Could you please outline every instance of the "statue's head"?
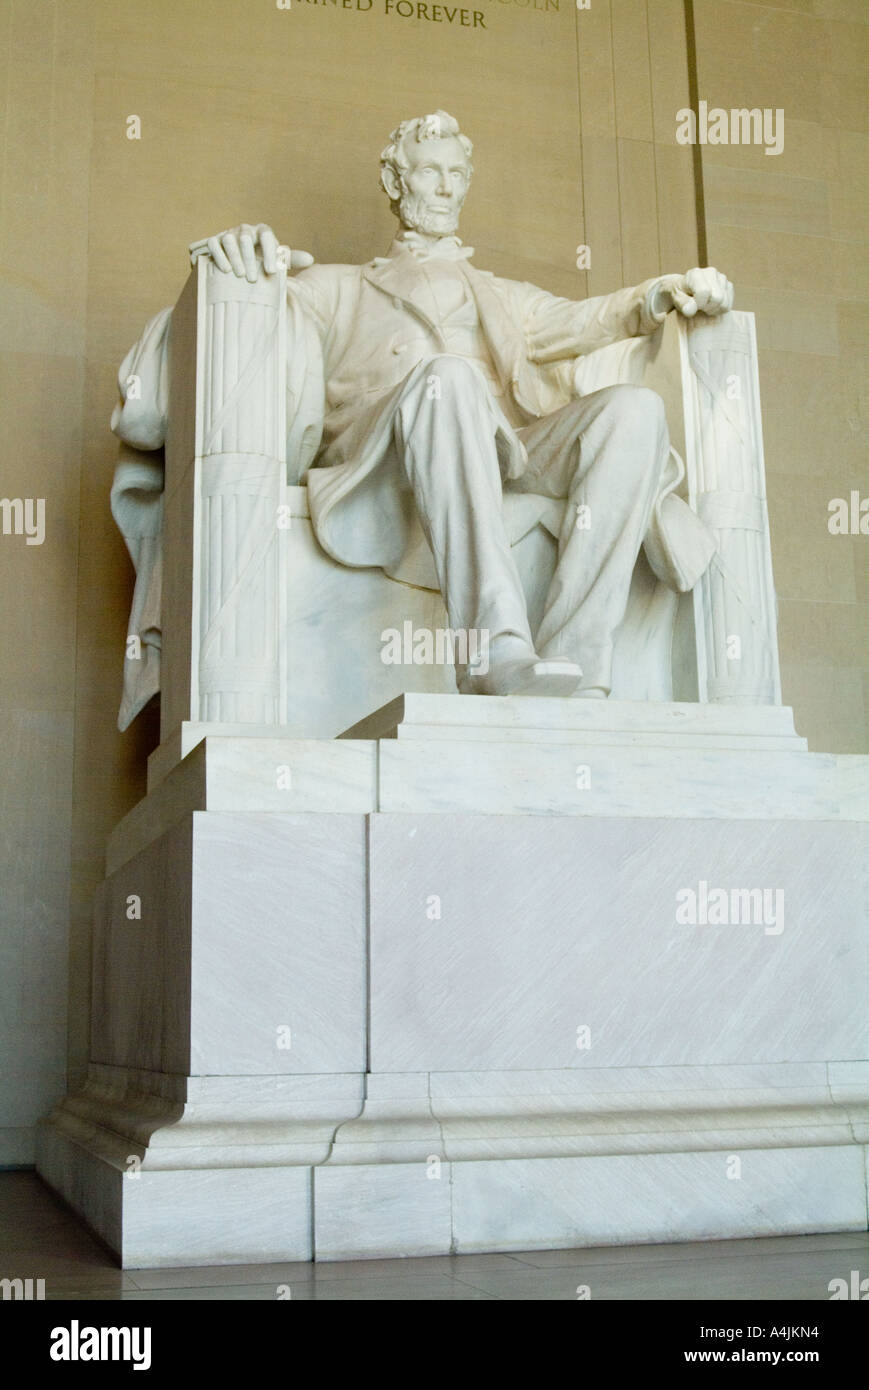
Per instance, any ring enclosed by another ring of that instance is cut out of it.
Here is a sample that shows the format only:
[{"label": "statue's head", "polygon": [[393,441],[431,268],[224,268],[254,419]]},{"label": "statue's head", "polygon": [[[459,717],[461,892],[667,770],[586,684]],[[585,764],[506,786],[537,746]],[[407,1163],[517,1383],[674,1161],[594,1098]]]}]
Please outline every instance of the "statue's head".
[{"label": "statue's head", "polygon": [[390,198],[392,210],[399,218],[403,227],[431,236],[450,235],[457,230],[460,212],[466,196],[472,172],[472,142],[459,130],[458,121],[440,109],[433,114],[404,121],[391,133],[390,142],[381,154],[381,184]]}]

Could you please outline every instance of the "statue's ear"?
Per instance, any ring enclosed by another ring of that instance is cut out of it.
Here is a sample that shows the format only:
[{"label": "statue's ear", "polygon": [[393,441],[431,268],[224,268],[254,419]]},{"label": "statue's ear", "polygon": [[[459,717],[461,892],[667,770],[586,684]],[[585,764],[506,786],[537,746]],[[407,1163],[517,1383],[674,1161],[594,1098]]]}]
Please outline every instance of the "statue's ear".
[{"label": "statue's ear", "polygon": [[391,201],[398,201],[402,193],[401,182],[396,170],[392,165],[386,164],[381,168],[381,183]]}]

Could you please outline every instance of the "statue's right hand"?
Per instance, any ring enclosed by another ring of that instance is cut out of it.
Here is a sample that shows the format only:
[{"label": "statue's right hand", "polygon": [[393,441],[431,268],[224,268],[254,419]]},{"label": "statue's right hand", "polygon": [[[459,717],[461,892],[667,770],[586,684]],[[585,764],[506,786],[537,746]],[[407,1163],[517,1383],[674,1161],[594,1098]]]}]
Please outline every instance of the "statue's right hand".
[{"label": "statue's right hand", "polygon": [[313,264],[315,257],[304,251],[296,251],[279,244],[276,235],[267,224],[243,224],[190,245],[190,253],[192,262],[201,254],[209,253],[217,268],[254,283],[258,275],[257,246],[260,251],[263,266],[267,274],[275,273],[281,263],[291,270],[298,270]]}]

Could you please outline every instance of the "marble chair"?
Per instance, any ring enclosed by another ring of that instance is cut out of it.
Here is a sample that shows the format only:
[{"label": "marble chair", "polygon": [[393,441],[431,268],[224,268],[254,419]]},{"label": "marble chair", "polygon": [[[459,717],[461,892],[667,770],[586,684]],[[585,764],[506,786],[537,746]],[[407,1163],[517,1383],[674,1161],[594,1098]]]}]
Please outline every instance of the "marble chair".
[{"label": "marble chair", "polygon": [[[334,738],[403,692],[455,692],[451,664],[388,664],[382,659],[385,632],[443,631],[447,619],[421,532],[397,571],[345,568],[323,553],[313,533],[295,451],[287,463],[287,339],[284,271],[255,283],[219,274],[204,255],[196,263],[172,316],[169,425],[164,466],[126,449],[113,492],[114,512],[139,569],[130,632],[145,634],[137,656],[128,661],[122,728],[156,689],[161,691],[161,740],[173,740],[181,756],[215,726],[309,738]],[[719,549],[708,572],[691,593],[679,596],[658,581],[641,552],[616,647],[612,700],[781,704],[775,610],[766,506],[754,315],[733,311],[720,319],[688,321],[673,313],[651,337],[630,339],[578,359],[574,378],[579,395],[620,381],[653,386],[665,400],[680,493],[713,530]],[[553,569],[562,502],[516,494],[505,496],[505,513],[535,629]],[[150,537],[141,536],[142,498],[151,498]]]}]

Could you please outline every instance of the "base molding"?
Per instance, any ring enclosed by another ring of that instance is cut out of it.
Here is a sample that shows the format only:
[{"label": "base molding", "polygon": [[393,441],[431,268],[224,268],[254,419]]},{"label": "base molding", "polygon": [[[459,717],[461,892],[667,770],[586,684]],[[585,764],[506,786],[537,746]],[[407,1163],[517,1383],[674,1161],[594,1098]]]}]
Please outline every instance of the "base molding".
[{"label": "base molding", "polygon": [[730,1238],[867,1228],[866,1169],[869,1140],[869,1064],[843,1063],[602,1069],[573,1072],[360,1075],[280,1078],[153,1078],[118,1068],[92,1067],[84,1092],[63,1101],[40,1130],[38,1170],[117,1254],[124,1268],[340,1259]]}]

